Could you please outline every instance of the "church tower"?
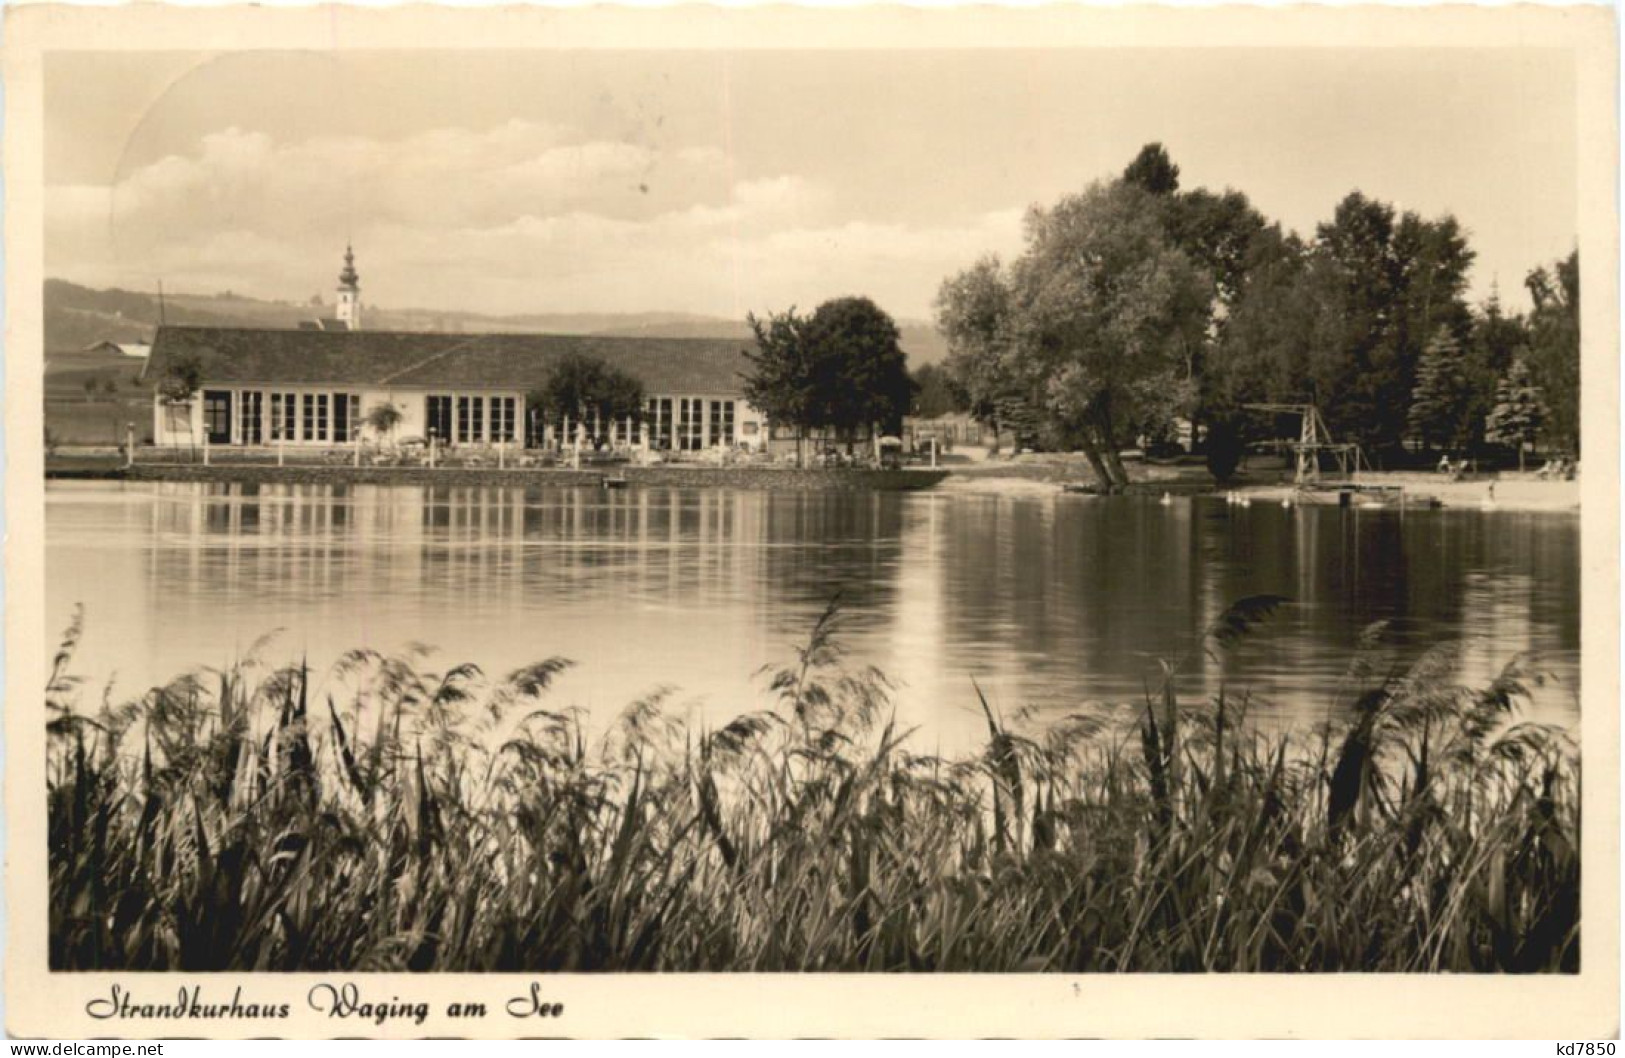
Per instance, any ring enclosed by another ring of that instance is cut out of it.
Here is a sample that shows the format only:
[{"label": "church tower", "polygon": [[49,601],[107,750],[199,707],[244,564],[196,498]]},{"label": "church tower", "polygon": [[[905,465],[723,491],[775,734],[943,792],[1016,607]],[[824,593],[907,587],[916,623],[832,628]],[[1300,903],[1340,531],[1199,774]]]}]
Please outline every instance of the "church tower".
[{"label": "church tower", "polygon": [[361,330],[361,313],[359,277],[355,269],[353,249],[347,244],[344,260],[345,264],[340,276],[337,291],[337,317],[349,331]]}]

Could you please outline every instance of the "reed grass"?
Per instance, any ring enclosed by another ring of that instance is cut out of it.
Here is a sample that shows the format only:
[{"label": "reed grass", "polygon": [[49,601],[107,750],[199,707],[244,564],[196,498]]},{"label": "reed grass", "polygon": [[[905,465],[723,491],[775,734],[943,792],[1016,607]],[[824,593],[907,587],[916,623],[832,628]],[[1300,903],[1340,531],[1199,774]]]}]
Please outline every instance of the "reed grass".
[{"label": "reed grass", "polygon": [[[1577,971],[1579,963],[1579,759],[1563,732],[1516,718],[1532,674],[1518,660],[1485,688],[1456,685],[1453,647],[1439,647],[1402,672],[1378,672],[1374,628],[1329,723],[1316,731],[1267,735],[1248,724],[1245,696],[1182,700],[1178,661],[1124,718],[1084,713],[1030,728],[980,703],[988,734],[982,752],[952,760],[916,753],[891,716],[886,678],[845,658],[832,606],[786,668],[765,672],[763,706],[714,730],[690,729],[670,715],[663,694],[630,705],[601,737],[589,738],[580,714],[551,705],[548,689],[568,663],[556,658],[492,679],[470,665],[432,672],[424,654],[349,653],[320,682],[301,664],[272,670],[257,657],[183,676],[135,701],[84,708],[85,689],[69,671],[81,624],[70,627],[49,683],[50,962],[54,969],[325,971]],[[1222,652],[1283,601],[1263,595],[1235,603],[1195,649]]]}]

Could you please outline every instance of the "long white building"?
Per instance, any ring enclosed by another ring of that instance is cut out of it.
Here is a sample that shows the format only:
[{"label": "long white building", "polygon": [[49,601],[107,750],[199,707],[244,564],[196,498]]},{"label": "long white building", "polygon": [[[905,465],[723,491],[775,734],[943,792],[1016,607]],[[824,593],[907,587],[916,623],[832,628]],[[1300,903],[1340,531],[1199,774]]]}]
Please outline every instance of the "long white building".
[{"label": "long white building", "polygon": [[[664,450],[696,451],[721,446],[763,447],[767,438],[767,421],[744,399],[745,343],[727,340],[584,337],[523,334],[459,334],[165,326],[158,331],[144,374],[155,385],[153,434],[154,444],[269,445],[338,446],[372,438],[363,423],[373,407],[390,403],[402,414],[392,439],[431,438],[444,445],[508,443],[534,445],[575,438],[575,423],[565,423],[563,439],[526,412],[526,394],[541,388],[554,364],[571,355],[593,358],[640,380],[647,400],[642,421],[584,423],[586,435],[596,442]],[[202,385],[189,403],[166,400],[161,383],[175,363],[194,357],[201,368]]]},{"label": "long white building", "polygon": [[[402,417],[389,440],[432,439],[441,445],[520,444],[531,446],[574,440],[579,431],[594,443],[660,450],[695,451],[719,447],[765,447],[768,423],[743,397],[747,342],[735,340],[363,331],[358,279],[348,247],[339,287],[338,317],[296,329],[166,326],[158,329],[143,374],[154,387],[152,442],[158,445],[210,444],[236,446],[339,446],[376,439],[363,424],[374,407],[393,404]],[[527,413],[526,395],[542,387],[554,366],[568,356],[590,357],[640,380],[647,400],[641,421],[565,423],[562,432]],[[196,361],[203,382],[191,401],[166,399],[162,383],[181,362]]]}]

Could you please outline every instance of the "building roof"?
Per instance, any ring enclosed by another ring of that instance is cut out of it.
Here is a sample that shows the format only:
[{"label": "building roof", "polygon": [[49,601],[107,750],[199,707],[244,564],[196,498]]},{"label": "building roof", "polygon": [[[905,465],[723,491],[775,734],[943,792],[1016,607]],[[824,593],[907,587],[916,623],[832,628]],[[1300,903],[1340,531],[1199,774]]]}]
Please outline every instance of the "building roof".
[{"label": "building roof", "polygon": [[316,384],[376,388],[464,387],[530,390],[543,383],[552,365],[571,353],[598,359],[639,379],[649,394],[742,395],[748,342],[730,339],[615,337],[491,333],[487,334],[166,326],[159,329],[145,368],[145,378],[161,378],[177,356],[197,355],[207,384]]}]

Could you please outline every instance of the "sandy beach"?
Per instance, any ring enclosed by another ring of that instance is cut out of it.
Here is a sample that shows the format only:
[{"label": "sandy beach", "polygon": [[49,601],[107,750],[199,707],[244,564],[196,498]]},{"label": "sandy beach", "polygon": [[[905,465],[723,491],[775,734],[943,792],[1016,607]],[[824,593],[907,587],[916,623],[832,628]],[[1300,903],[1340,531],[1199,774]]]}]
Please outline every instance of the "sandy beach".
[{"label": "sandy beach", "polygon": [[[1357,485],[1402,488],[1407,500],[1423,506],[1434,500],[1442,507],[1513,511],[1579,511],[1581,499],[1581,480],[1559,481],[1540,479],[1534,471],[1513,471],[1455,480],[1430,472],[1366,472],[1358,476]],[[937,490],[1012,496],[1037,496],[1063,492],[1067,486],[1091,484],[1093,476],[1084,457],[1074,455],[1034,454],[1008,459],[985,459],[951,466],[951,473]],[[1134,462],[1129,464],[1134,488],[1144,492],[1162,488],[1176,494],[1232,492],[1264,503],[1293,498],[1296,489],[1277,474],[1244,476],[1232,486],[1217,485],[1203,467],[1163,465]]]}]

